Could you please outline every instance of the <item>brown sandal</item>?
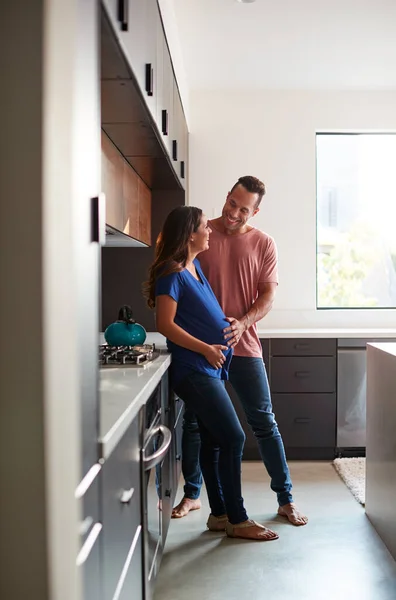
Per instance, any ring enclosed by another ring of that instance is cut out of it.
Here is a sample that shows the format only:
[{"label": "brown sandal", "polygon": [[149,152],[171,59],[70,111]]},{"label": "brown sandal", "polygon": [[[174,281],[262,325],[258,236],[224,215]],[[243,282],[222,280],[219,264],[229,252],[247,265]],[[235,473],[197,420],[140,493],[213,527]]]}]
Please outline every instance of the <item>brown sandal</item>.
[{"label": "brown sandal", "polygon": [[[246,521],[235,525],[228,522],[226,524],[226,533],[228,537],[247,539],[259,541],[270,541],[275,540],[279,538],[278,534],[258,523],[250,519]],[[247,529],[254,528],[259,529],[253,537],[247,533]]]},{"label": "brown sandal", "polygon": [[228,518],[226,514],[217,517],[212,514],[210,514],[206,524],[208,529],[211,531],[225,531]]}]

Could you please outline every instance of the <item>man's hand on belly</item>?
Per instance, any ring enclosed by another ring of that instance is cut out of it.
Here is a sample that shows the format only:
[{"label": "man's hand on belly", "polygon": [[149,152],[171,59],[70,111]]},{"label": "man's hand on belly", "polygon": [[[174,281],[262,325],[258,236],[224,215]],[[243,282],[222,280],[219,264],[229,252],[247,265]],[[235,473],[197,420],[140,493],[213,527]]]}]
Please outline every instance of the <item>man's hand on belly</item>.
[{"label": "man's hand on belly", "polygon": [[237,345],[242,335],[246,329],[244,321],[235,319],[234,317],[226,317],[226,320],[230,322],[230,326],[224,329],[223,332],[225,334],[224,337],[228,346],[228,347],[232,348]]}]

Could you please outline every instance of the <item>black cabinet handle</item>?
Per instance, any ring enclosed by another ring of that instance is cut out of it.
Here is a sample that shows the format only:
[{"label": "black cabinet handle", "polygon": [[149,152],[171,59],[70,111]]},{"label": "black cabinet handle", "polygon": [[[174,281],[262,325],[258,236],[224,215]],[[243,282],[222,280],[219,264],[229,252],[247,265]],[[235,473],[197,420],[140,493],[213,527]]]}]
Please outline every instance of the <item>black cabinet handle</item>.
[{"label": "black cabinet handle", "polygon": [[171,497],[171,491],[170,489],[166,489],[165,492],[165,497]]},{"label": "black cabinet handle", "polygon": [[295,418],[294,421],[297,424],[308,424],[310,423],[312,419],[310,418]]},{"label": "black cabinet handle", "polygon": [[172,143],[172,157],[174,161],[177,161],[177,140],[173,140]]},{"label": "black cabinet handle", "polygon": [[310,371],[296,371],[295,373],[295,377],[300,378],[309,378],[310,376]]},{"label": "black cabinet handle", "polygon": [[168,111],[165,109],[163,109],[162,112],[162,131],[163,135],[168,135]]},{"label": "black cabinet handle", "polygon": [[123,31],[128,31],[128,24],[129,0],[118,0],[118,19],[120,23],[122,32]]},{"label": "black cabinet handle", "polygon": [[177,460],[175,461],[181,461],[181,454],[177,454],[179,455],[176,455],[175,459]]},{"label": "black cabinet handle", "polygon": [[91,198],[91,241],[96,243],[105,244],[105,214],[104,210],[105,208],[104,203],[105,201],[104,194],[100,194],[98,196]]},{"label": "black cabinet handle", "polygon": [[181,161],[180,166],[180,176],[183,180],[185,177],[185,162],[183,161]]},{"label": "black cabinet handle", "polygon": [[295,344],[294,347],[297,350],[306,350],[310,348],[310,344],[308,343],[303,343],[299,344]]},{"label": "black cabinet handle", "polygon": [[145,88],[148,96],[153,96],[153,69],[151,63],[147,63],[146,66],[145,79],[146,83]]}]

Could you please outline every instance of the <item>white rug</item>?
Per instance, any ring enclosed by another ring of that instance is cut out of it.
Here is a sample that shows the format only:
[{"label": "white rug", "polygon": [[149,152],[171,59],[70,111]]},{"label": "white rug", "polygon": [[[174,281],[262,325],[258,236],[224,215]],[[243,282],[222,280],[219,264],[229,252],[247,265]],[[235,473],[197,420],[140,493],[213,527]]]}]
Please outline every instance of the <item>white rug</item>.
[{"label": "white rug", "polygon": [[363,505],[365,505],[365,472],[366,466],[364,457],[358,458],[338,458],[333,461],[334,466],[343,481],[356,499]]}]

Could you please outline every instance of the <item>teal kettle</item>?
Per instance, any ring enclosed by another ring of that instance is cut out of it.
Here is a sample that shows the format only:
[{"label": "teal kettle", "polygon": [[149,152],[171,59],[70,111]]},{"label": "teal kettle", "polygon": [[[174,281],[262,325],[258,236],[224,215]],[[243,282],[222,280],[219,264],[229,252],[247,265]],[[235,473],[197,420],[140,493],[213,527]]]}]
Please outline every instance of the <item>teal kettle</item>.
[{"label": "teal kettle", "polygon": [[125,305],[120,308],[117,321],[109,325],[104,332],[104,336],[106,341],[109,346],[132,346],[144,344],[147,335],[145,329],[133,319],[131,306]]}]

